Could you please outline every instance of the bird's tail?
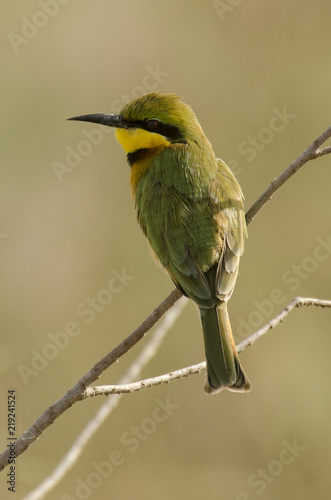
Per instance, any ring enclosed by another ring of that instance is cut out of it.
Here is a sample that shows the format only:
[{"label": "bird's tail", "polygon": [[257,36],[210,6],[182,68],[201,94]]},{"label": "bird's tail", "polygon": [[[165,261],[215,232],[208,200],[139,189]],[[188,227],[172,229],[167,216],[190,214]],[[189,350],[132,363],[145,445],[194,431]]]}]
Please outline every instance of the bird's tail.
[{"label": "bird's tail", "polygon": [[204,389],[207,394],[217,393],[226,388],[232,391],[247,392],[250,390],[251,386],[249,381],[241,367],[232,334],[227,308],[227,302],[222,302],[219,306],[209,309],[200,308],[200,312],[203,331],[207,365],[207,376]]}]

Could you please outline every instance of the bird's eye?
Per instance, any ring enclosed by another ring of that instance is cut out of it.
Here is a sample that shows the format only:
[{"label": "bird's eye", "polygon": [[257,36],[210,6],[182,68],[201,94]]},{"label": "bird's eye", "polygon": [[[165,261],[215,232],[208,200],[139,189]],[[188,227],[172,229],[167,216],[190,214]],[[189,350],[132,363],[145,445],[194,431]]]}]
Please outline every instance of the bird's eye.
[{"label": "bird's eye", "polygon": [[149,120],[146,122],[146,126],[147,130],[151,131],[155,131],[158,127],[160,122],[158,120],[152,119],[153,120]]}]

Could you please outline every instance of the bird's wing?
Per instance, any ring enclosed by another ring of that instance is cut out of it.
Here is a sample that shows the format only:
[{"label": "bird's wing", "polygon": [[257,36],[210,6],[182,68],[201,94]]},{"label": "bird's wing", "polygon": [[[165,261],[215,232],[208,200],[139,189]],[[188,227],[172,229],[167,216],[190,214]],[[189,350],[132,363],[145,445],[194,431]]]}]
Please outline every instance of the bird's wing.
[{"label": "bird's wing", "polygon": [[218,171],[211,186],[211,197],[219,203],[219,212],[216,217],[219,233],[223,234],[223,238],[222,251],[220,256],[215,278],[215,292],[217,297],[221,300],[227,300],[231,297],[237,278],[240,258],[244,250],[244,240],[247,235],[245,217],[243,206],[243,195],[240,187],[229,167],[222,160],[217,159]]},{"label": "bird's wing", "polygon": [[190,215],[190,207],[186,198],[175,189],[167,187],[160,183],[149,184],[149,190],[144,189],[142,198],[137,203],[139,223],[148,239],[150,245],[157,258],[170,275],[176,285],[182,292],[193,300],[201,307],[212,307],[215,303],[210,287],[202,271],[193,257],[191,252],[189,243],[192,239],[188,219]]},{"label": "bird's wing", "polygon": [[232,294],[237,278],[239,267],[239,261],[244,249],[244,238],[246,234],[245,217],[244,212],[236,207],[231,207],[233,208],[225,209],[228,222],[228,226],[224,233],[224,239],[221,257],[218,264],[215,281],[217,298],[228,301]]}]

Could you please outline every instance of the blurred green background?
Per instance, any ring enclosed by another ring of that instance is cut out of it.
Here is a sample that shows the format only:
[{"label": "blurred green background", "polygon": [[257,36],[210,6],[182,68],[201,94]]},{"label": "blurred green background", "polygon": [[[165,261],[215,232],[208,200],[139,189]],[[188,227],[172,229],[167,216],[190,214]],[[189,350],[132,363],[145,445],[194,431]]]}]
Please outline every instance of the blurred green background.
[{"label": "blurred green background", "polygon": [[[82,142],[93,125],[65,121],[73,115],[101,112],[117,112],[125,101],[150,90],[164,90],[182,95],[193,108],[217,155],[233,166],[245,194],[247,209],[282,170],[331,124],[330,103],[331,76],[330,43],[331,4],[328,0],[280,2],[262,0],[213,2],[125,0],[74,1],[46,0],[37,2],[12,0],[1,4],[2,115],[1,120],[2,158],[0,204],[1,306],[1,448],[6,448],[6,390],[13,388],[17,391],[18,436],[27,429],[47,406],[62,396],[89,368],[132,331],[173,289],[172,281],[155,266],[137,223],[128,185],[129,171],[123,152],[107,129],[97,145]],[[84,498],[193,499],[329,499],[331,449],[330,416],[330,311],[307,308],[293,312],[285,322],[240,356],[254,389],[247,396],[226,392],[207,398],[203,392],[204,374],[124,397],[118,407],[88,445],[75,466],[47,498],[52,499]],[[273,198],[251,224],[236,290],[228,308],[237,342],[263,324],[297,295],[330,299],[331,249],[330,206],[331,156],[307,164]],[[104,401],[100,398],[79,403],[61,417],[17,462],[17,498],[22,498],[50,474],[78,434]],[[203,343],[198,314],[190,303],[169,333],[156,357],[143,371],[142,378],[164,373],[204,360]],[[18,366],[31,368],[32,360],[68,322],[76,322],[81,331],[39,371],[22,378]],[[114,271],[123,271],[134,278],[92,317],[78,314],[86,309],[85,301],[107,287]],[[131,435],[133,426],[147,428],[159,400],[167,400],[177,408],[135,447],[122,442]],[[106,461],[115,449],[122,453],[123,463],[84,496],[75,490],[80,482],[92,481],[95,463]],[[146,339],[102,376],[100,383],[116,383],[140,351]],[[66,156],[78,147],[81,155],[60,176],[54,172],[66,164]],[[1,498],[10,498],[2,473]],[[283,123],[273,117],[283,114]],[[247,145],[256,136],[256,146]]]}]

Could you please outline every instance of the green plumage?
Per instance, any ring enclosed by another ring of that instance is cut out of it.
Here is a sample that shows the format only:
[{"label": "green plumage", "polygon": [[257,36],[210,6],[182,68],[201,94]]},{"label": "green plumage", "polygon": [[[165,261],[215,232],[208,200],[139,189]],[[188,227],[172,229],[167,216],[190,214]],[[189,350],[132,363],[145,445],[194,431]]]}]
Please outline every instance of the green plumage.
[{"label": "green plumage", "polygon": [[238,391],[249,391],[250,384],[241,368],[233,339],[227,311],[227,302],[231,297],[237,277],[240,258],[243,252],[246,229],[243,207],[243,196],[239,185],[229,168],[220,160],[216,159],[210,143],[204,134],[192,109],[181,101],[177,95],[151,92],[126,104],[119,115],[98,114],[80,116],[73,119],[98,123],[116,128],[117,138],[126,152],[131,169],[130,183],[135,199],[138,221],[154,252],[178,288],[199,306],[203,331],[207,363],[206,393],[215,393],[225,388]]},{"label": "green plumage", "polygon": [[233,291],[238,272],[239,260],[243,252],[246,230],[241,189],[229,168],[220,160],[216,159],[210,144],[196,122],[197,132],[193,141],[184,131],[185,144],[176,143],[164,149],[152,159],[147,170],[139,181],[135,197],[138,220],[154,252],[179,289],[199,306],[204,336],[208,376],[205,387],[206,393],[215,392],[225,387],[234,390],[248,391],[250,386],[241,368],[232,338],[231,329],[227,313],[227,302]]}]

